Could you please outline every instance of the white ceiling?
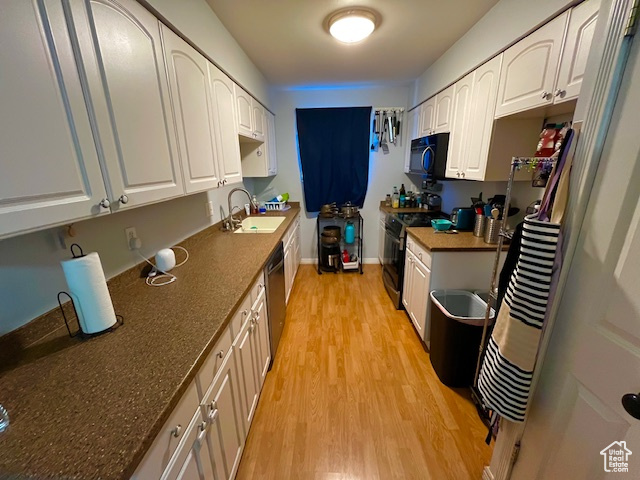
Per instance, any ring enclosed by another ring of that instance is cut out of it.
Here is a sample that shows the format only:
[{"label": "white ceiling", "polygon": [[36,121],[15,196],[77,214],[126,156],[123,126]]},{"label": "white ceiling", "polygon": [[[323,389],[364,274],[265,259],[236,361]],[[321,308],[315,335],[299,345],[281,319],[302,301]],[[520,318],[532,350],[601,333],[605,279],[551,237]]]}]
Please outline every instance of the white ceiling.
[{"label": "white ceiling", "polygon": [[[214,12],[271,84],[283,86],[306,85],[329,85],[398,82],[413,80],[420,75],[495,4],[497,0],[242,0],[207,0]],[[376,10],[383,16],[380,25],[370,37],[359,44],[347,45],[339,43],[324,30],[323,21],[332,11],[348,6],[366,6]]]}]

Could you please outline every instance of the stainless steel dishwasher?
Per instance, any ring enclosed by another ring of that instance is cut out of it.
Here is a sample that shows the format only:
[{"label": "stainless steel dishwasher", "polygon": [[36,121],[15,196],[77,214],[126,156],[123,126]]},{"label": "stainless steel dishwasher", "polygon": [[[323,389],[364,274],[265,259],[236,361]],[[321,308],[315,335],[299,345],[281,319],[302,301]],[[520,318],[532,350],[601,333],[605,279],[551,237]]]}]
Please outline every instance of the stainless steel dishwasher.
[{"label": "stainless steel dishwasher", "polygon": [[285,288],[284,255],[283,245],[281,241],[279,245],[272,254],[267,263],[265,268],[267,311],[270,328],[271,361],[269,368],[270,370],[273,363],[284,326],[286,313]]}]

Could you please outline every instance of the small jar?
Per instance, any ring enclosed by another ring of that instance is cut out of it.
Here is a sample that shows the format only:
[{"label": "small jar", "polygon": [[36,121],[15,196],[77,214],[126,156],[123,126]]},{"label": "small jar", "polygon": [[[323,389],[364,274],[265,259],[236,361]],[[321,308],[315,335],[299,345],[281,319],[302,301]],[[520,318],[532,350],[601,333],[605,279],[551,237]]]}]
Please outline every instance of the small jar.
[{"label": "small jar", "polygon": [[390,207],[392,206],[391,194],[387,194],[386,197],[385,202],[385,206]]}]

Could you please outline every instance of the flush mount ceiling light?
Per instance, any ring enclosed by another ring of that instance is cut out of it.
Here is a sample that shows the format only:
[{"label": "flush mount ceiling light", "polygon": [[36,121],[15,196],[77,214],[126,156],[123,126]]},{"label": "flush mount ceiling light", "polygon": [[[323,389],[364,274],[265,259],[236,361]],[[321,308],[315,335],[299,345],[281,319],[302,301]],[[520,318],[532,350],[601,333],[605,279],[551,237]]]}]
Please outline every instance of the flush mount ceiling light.
[{"label": "flush mount ceiling light", "polygon": [[327,17],[326,23],[329,33],[335,38],[341,42],[350,44],[359,42],[369,36],[377,26],[379,22],[379,15],[371,9],[357,7],[359,8],[350,8],[344,9],[334,12]]}]

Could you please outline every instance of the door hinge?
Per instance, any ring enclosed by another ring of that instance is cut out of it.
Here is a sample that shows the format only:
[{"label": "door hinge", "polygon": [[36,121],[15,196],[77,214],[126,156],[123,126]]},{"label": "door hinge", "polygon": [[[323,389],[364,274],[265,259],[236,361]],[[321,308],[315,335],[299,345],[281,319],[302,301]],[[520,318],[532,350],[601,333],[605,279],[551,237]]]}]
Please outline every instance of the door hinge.
[{"label": "door hinge", "polygon": [[512,451],[511,458],[511,465],[513,466],[516,462],[518,458],[521,446],[520,441],[516,442]]},{"label": "door hinge", "polygon": [[624,37],[633,37],[637,31],[638,23],[638,13],[640,6],[640,0],[634,0],[633,5],[630,12],[629,19],[627,26],[624,33]]}]

